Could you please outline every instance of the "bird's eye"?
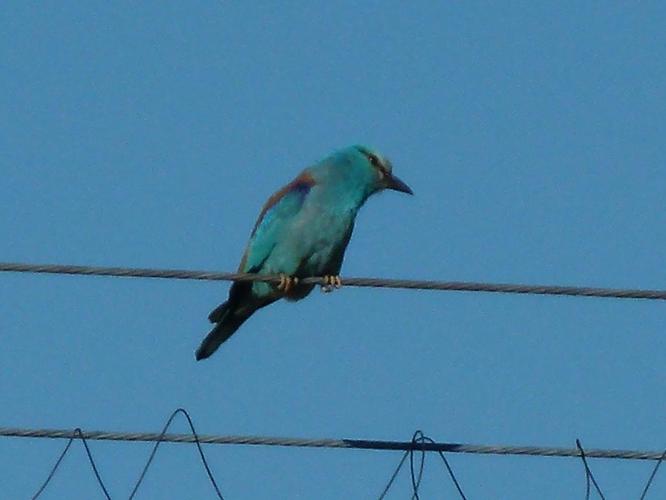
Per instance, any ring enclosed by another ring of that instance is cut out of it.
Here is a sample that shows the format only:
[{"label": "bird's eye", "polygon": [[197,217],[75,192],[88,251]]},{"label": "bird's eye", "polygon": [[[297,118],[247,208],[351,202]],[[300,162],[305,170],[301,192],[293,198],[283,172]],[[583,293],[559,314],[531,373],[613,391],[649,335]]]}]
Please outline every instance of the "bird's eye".
[{"label": "bird's eye", "polygon": [[375,155],[370,153],[369,155],[368,153],[368,158],[372,166],[377,169],[379,174],[381,178],[385,177],[387,175],[387,171],[384,165],[380,162],[379,158]]},{"label": "bird's eye", "polygon": [[363,151],[364,153],[368,159],[368,160],[373,167],[376,168],[380,179],[382,179],[388,175],[387,169],[381,162],[377,156],[371,153]]}]

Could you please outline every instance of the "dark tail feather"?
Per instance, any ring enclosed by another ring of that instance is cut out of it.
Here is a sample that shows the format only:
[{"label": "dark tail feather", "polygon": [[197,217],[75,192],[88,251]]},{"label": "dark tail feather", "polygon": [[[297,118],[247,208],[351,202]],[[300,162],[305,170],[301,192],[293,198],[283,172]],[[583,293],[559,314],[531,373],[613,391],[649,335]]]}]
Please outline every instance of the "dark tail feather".
[{"label": "dark tail feather", "polygon": [[240,315],[230,308],[229,303],[226,302],[215,309],[209,316],[210,321],[217,323],[205,338],[197,350],[195,355],[197,360],[205,359],[212,355],[219,347],[224,342],[251,316],[246,314]]},{"label": "dark tail feather", "polygon": [[227,311],[229,307],[229,301],[226,301],[217,307],[209,314],[208,318],[211,323],[217,323],[221,322],[223,317]]}]

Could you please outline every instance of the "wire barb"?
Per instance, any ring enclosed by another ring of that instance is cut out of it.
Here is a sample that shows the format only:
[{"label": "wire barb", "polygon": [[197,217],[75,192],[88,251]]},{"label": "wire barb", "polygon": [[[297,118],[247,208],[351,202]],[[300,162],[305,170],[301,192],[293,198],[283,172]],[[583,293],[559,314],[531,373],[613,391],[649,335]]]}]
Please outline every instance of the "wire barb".
[{"label": "wire barb", "polygon": [[[552,295],[584,297],[666,300],[666,290],[624,289],[565,286],[450,281],[412,280],[371,278],[341,278],[345,286],[405,289],[523,294]],[[248,273],[237,273],[168,269],[109,267],[15,263],[0,262],[0,272],[15,272],[102,276],[220,281],[258,281],[276,283],[280,282],[280,275],[263,275]],[[326,285],[325,277],[304,277],[299,282],[305,284]]]}]

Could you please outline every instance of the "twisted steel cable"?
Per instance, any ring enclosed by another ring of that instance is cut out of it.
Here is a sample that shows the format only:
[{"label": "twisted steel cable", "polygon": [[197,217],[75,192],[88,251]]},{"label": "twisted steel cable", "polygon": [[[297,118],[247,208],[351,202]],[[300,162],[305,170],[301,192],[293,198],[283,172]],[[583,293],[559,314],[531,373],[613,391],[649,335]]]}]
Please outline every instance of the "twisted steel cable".
[{"label": "twisted steel cable", "polygon": [[[537,285],[477,282],[393,279],[358,277],[346,277],[341,279],[343,286],[450,291],[484,292],[495,293],[554,295],[584,297],[666,300],[666,290],[606,288],[579,286]],[[255,274],[172,269],[134,268],[18,263],[0,262],[0,272],[13,272],[104,276],[218,281],[259,281],[280,283],[280,276]],[[306,277],[299,281],[304,284],[326,284],[323,277]]]},{"label": "twisted steel cable", "polygon": [[[410,441],[393,441],[346,439],[317,439],[259,436],[245,436],[199,435],[195,438],[192,434],[171,434],[128,432],[90,431],[76,431],[69,429],[35,429],[0,427],[0,436],[31,438],[45,438],[68,439],[81,436],[88,440],[119,441],[189,443],[218,444],[254,445],[296,447],[407,451],[412,450],[434,452],[503,455],[519,455],[553,457],[581,457],[580,449],[572,448],[527,446],[500,446],[457,443],[425,442],[415,444]],[[664,451],[595,449],[585,449],[585,458],[595,458],[664,461]]]}]

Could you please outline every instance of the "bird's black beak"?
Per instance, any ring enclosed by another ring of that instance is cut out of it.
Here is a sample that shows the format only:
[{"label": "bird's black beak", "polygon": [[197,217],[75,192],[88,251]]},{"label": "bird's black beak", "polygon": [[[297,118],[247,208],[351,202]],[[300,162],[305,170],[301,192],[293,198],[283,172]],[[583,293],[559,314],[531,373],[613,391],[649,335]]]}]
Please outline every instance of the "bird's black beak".
[{"label": "bird's black beak", "polygon": [[393,175],[385,177],[385,185],[386,189],[389,189],[413,195],[413,192],[411,188],[399,178]]}]

